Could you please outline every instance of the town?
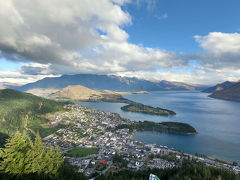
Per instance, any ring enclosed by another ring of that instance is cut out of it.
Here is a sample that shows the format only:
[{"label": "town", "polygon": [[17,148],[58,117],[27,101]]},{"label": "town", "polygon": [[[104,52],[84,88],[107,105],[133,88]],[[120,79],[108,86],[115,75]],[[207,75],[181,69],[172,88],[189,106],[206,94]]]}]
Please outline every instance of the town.
[{"label": "town", "polygon": [[136,170],[142,170],[148,168],[157,168],[161,169],[170,168],[181,166],[182,160],[187,160],[201,162],[213,167],[226,168],[236,173],[240,173],[240,167],[217,161],[207,157],[203,157],[181,152],[165,146],[158,146],[154,144],[146,144],[134,140],[133,137],[135,131],[125,128],[121,129],[119,125],[130,125],[134,122],[128,119],[122,118],[119,114],[96,110],[91,109],[77,104],[70,104],[65,106],[66,111],[47,115],[50,121],[48,125],[51,128],[62,125],[56,132],[44,138],[46,145],[58,145],[65,159],[77,168],[78,171],[83,173],[89,177],[94,178],[111,170],[119,170],[123,169]]}]

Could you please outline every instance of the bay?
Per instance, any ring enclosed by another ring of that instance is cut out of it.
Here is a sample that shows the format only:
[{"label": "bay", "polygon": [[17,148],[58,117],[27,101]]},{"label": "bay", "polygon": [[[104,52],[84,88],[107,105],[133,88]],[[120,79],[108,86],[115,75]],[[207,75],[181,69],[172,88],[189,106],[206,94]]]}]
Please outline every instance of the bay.
[{"label": "bay", "polygon": [[165,145],[170,147],[190,153],[198,153],[207,155],[216,158],[218,158],[229,161],[235,161],[240,162],[240,103],[209,98],[208,94],[195,91],[160,91],[156,92],[152,92],[149,94],[137,94],[125,95],[124,97],[134,101],[142,103],[147,105],[169,109],[174,111],[178,114],[175,116],[167,117],[129,112],[125,112],[120,109],[125,104],[119,103],[95,102],[77,102],[80,104],[96,109],[119,113],[123,117],[137,121],[142,121],[144,120],[157,122],[170,121],[174,121],[188,123],[195,127],[198,132],[196,135],[181,135],[166,133],[143,131],[136,132],[134,138],[139,141],[161,145]]}]

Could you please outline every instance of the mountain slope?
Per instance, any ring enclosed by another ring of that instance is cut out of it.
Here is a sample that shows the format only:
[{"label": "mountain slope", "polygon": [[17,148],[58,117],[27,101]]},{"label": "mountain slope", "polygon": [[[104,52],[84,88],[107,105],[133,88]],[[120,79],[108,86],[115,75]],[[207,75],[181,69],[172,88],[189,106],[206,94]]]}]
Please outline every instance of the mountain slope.
[{"label": "mountain slope", "polygon": [[72,86],[68,86],[50,95],[49,97],[59,99],[63,99],[80,100],[89,100],[90,97],[94,96],[99,97],[101,95],[100,91],[96,91],[86,87],[78,85],[74,85]]},{"label": "mountain slope", "polygon": [[[126,99],[122,97],[122,94],[129,94],[129,92],[115,92],[108,90],[99,91],[95,90],[79,85],[71,85],[73,86],[68,86],[56,92],[49,95],[48,98],[54,99],[65,100],[72,100],[91,101],[99,101],[116,102],[127,103],[129,104],[134,103],[133,101]],[[140,91],[142,92],[130,92],[133,93],[148,93],[146,92]]]},{"label": "mountain slope", "polygon": [[157,83],[157,84],[161,90],[196,90],[203,87],[201,86],[203,85],[196,85],[188,84],[180,82],[172,82],[164,80],[161,81]]},{"label": "mountain slope", "polygon": [[18,91],[10,89],[0,90],[0,133],[4,133],[10,135],[16,131],[16,130],[23,131],[27,128],[38,130],[43,129],[42,124],[47,122],[47,120],[39,116],[46,113],[53,112],[63,110],[64,103],[57,102],[38,97],[31,94]]},{"label": "mountain slope", "polygon": [[37,89],[31,89],[27,91],[24,92],[26,92],[37,96],[44,97],[44,98],[49,96],[49,95],[58,91],[60,89],[41,89],[35,88]]},{"label": "mountain slope", "polygon": [[240,82],[237,83],[228,88],[226,88],[220,91],[218,91],[210,95],[210,97],[214,98],[227,100],[234,101],[239,101],[240,103]]},{"label": "mountain slope", "polygon": [[116,96],[116,98],[120,97],[122,96],[118,94],[111,91],[99,91],[95,90],[79,85],[71,85],[73,86],[68,86],[48,96],[51,98],[60,99],[81,100],[101,100],[105,98],[105,96],[109,95],[110,96]]},{"label": "mountain slope", "polygon": [[225,81],[225,82],[218,84],[212,87],[210,87],[202,91],[203,92],[208,93],[212,93],[223,90],[224,89],[230,87],[235,84],[237,83],[235,82]]},{"label": "mountain slope", "polygon": [[41,88],[48,88],[57,89],[64,88],[70,85],[80,85],[85,86],[92,89],[102,90],[106,89],[114,91],[142,91],[142,90],[146,91],[169,90],[193,90],[201,88],[201,86],[195,85],[190,85],[183,83],[171,82],[167,81],[153,82],[136,78],[122,77],[110,75],[111,76],[105,75],[83,74],[79,74],[75,75],[62,75],[61,77],[57,77],[45,78],[36,82],[27,84],[23,86],[19,87],[13,87],[18,90],[25,91],[32,89]]}]

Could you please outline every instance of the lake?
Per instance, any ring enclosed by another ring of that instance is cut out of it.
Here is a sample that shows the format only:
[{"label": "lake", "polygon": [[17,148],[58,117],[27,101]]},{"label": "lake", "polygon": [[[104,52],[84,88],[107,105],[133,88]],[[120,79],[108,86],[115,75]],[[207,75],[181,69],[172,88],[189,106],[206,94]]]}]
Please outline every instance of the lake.
[{"label": "lake", "polygon": [[169,117],[160,116],[129,112],[125,112],[120,109],[125,104],[119,103],[95,102],[79,102],[79,104],[87,106],[96,109],[119,113],[123,117],[137,121],[141,120],[141,121],[145,120],[157,122],[168,121],[174,121],[188,123],[192,125],[199,133],[195,135],[179,135],[175,134],[144,131],[135,133],[134,138],[139,141],[161,145],[165,145],[170,147],[190,153],[198,153],[207,155],[211,157],[218,158],[229,161],[235,161],[240,162],[240,103],[209,98],[208,94],[195,91],[160,91],[156,92],[152,92],[149,94],[138,94],[124,95],[125,98],[151,106],[164,108],[175,111],[178,115]]}]

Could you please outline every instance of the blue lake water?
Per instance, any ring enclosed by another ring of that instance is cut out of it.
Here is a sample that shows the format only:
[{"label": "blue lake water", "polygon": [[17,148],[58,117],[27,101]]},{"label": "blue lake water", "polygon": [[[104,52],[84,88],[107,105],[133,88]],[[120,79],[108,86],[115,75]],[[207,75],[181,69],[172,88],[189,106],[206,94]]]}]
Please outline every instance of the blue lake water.
[{"label": "blue lake water", "polygon": [[148,105],[169,109],[174,111],[178,114],[176,116],[168,117],[152,115],[148,115],[139,113],[125,112],[120,109],[124,104],[120,103],[94,102],[78,102],[80,104],[96,109],[119,113],[123,117],[133,120],[141,121],[145,120],[157,122],[168,121],[175,121],[188,123],[195,127],[198,132],[196,135],[181,135],[166,133],[153,132],[145,131],[136,133],[134,137],[136,140],[148,143],[152,143],[160,145],[164,145],[191,153],[199,153],[224,160],[240,162],[240,103],[209,98],[207,94],[194,91],[161,91],[157,92],[151,92],[151,94],[140,94],[124,95],[128,99]]}]

